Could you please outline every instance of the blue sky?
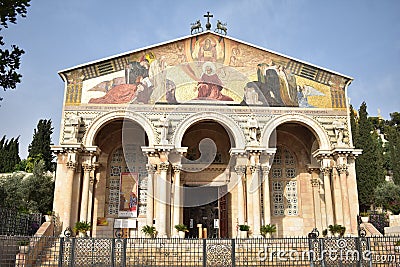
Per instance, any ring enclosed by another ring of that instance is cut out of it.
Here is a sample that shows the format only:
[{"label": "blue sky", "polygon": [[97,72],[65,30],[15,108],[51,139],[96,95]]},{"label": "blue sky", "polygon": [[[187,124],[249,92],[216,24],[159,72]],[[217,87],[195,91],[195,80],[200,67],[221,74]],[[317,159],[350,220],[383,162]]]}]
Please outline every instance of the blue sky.
[{"label": "blue sky", "polygon": [[217,19],[227,23],[228,36],[353,77],[354,81],[349,88],[349,95],[352,105],[358,109],[362,101],[366,102],[370,116],[376,116],[379,108],[384,118],[389,118],[389,113],[400,110],[400,99],[396,91],[398,87],[396,81],[400,72],[400,1],[394,0],[373,1],[369,0],[340,1],[296,0],[250,0],[246,1],[236,0],[169,1],[163,0],[134,1],[130,0],[101,1],[97,0],[40,0],[32,2],[26,18],[19,18],[16,25],[12,25],[2,32],[8,47],[14,43],[27,52],[22,59],[21,73],[23,78],[17,89],[0,93],[4,99],[0,104],[0,137],[5,135],[9,138],[20,136],[20,157],[26,159],[28,146],[32,139],[33,131],[39,119],[52,119],[54,128],[53,143],[58,144],[64,91],[64,84],[58,75],[58,71],[84,63],[182,37],[190,35],[190,24],[201,18],[205,25],[203,15],[209,10],[214,16],[211,20],[213,30]]}]

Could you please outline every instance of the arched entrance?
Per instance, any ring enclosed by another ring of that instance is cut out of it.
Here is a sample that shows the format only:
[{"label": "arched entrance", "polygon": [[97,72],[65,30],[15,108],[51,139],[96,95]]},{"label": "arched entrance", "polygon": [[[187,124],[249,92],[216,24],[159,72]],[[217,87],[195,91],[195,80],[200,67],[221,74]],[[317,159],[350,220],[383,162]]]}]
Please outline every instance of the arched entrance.
[{"label": "arched entrance", "polygon": [[182,140],[182,146],[188,148],[186,158],[182,160],[184,188],[183,201],[184,206],[183,213],[183,223],[189,227],[189,236],[196,237],[200,234],[198,226],[201,225],[201,229],[206,229],[207,237],[228,237],[228,203],[230,200],[230,195],[227,191],[227,183],[229,180],[229,166],[230,156],[229,151],[232,145],[228,133],[223,126],[212,120],[203,120],[194,124],[187,129]]},{"label": "arched entrance", "polygon": [[307,127],[301,124],[293,122],[287,122],[280,125],[276,128],[276,151],[269,174],[270,188],[271,222],[277,226],[278,236],[298,236],[305,235],[316,226],[317,217],[321,218],[321,214],[315,214],[313,195],[313,190],[311,182],[311,175],[307,166],[317,166],[317,163],[312,156],[312,152],[318,148],[318,141],[314,133]]},{"label": "arched entrance", "polygon": [[[143,155],[141,147],[148,146],[149,141],[146,133],[142,126],[133,120],[121,119],[112,120],[103,125],[96,134],[94,140],[94,145],[98,146],[101,152],[99,159],[100,166],[96,190],[93,203],[95,203],[93,209],[94,219],[99,218],[138,218],[145,217],[146,211],[146,183],[148,174],[146,169],[147,157]],[[113,228],[102,227],[96,225],[96,236],[108,236],[112,235]],[[134,186],[128,185],[130,188],[125,197],[119,193],[124,191],[121,185],[122,181],[126,185],[129,181]],[[132,200],[128,194],[132,193],[136,194],[135,207],[133,209]],[[127,237],[130,235],[127,229],[123,234]],[[123,181],[122,177],[126,177],[126,182]],[[135,190],[132,189],[135,185]],[[128,212],[135,210],[135,212]]]}]

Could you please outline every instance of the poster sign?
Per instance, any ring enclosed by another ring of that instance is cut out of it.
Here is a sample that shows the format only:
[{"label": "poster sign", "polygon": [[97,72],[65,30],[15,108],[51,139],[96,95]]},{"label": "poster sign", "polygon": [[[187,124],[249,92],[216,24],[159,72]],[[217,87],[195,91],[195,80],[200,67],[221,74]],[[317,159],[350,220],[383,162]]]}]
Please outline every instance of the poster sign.
[{"label": "poster sign", "polygon": [[136,229],[137,227],[137,221],[134,219],[116,219],[114,223],[114,228],[116,229],[131,228]]},{"label": "poster sign", "polygon": [[219,227],[219,219],[214,219],[214,229],[218,229]]},{"label": "poster sign", "polygon": [[120,192],[119,196],[120,198],[118,215],[119,217],[136,218],[138,215],[138,174],[130,172],[128,173],[121,173],[120,180]]}]

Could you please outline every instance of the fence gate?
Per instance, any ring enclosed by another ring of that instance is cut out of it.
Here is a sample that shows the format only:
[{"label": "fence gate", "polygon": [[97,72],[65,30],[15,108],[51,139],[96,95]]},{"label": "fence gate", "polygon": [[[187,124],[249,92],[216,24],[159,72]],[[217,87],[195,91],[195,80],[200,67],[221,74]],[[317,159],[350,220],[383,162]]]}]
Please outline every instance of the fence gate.
[{"label": "fence gate", "polygon": [[203,267],[235,267],[235,240],[231,239],[203,239]]}]

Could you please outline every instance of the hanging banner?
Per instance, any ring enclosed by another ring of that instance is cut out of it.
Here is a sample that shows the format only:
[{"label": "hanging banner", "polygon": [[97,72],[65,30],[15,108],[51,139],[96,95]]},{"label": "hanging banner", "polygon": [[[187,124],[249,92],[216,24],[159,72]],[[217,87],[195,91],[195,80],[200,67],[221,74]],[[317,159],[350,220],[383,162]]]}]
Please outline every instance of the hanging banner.
[{"label": "hanging banner", "polygon": [[118,217],[138,217],[138,174],[129,172],[127,173],[121,173],[120,180],[120,193],[119,197],[120,197]]}]

